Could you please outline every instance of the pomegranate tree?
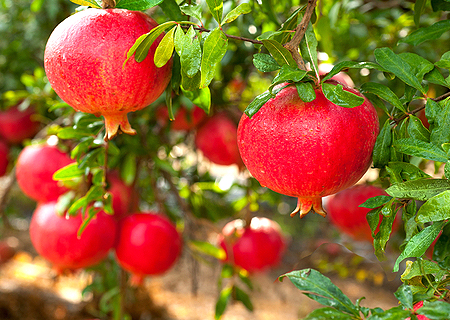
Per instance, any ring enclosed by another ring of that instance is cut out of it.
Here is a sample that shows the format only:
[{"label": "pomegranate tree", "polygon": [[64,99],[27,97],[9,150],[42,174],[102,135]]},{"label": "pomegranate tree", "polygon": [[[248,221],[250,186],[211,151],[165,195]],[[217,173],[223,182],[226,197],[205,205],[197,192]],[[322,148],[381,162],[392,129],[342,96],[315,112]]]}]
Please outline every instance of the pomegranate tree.
[{"label": "pomegranate tree", "polygon": [[69,190],[59,181],[53,180],[53,175],[56,171],[69,164],[74,162],[67,153],[63,152],[56,146],[45,144],[39,144],[37,145],[30,145],[24,148],[19,155],[16,166],[16,177],[19,186],[25,195],[37,201],[46,202],[58,199],[59,196]]},{"label": "pomegranate tree", "polygon": [[254,217],[249,225],[245,227],[245,222],[239,219],[231,221],[225,225],[219,238],[220,245],[226,252],[226,260],[250,272],[259,272],[278,265],[282,257],[286,244],[279,225],[274,221],[267,218],[259,217]]},{"label": "pomegranate tree", "polygon": [[237,164],[238,166],[242,166],[242,161],[240,157],[237,142],[237,133],[236,135],[237,125],[223,112],[219,112],[209,118],[198,128],[195,139],[196,147],[202,152],[204,156],[212,162],[221,165],[228,165]]},{"label": "pomegranate tree", "polygon": [[73,270],[92,266],[102,261],[107,255],[110,250],[114,246],[117,228],[117,223],[110,215],[100,212],[91,220],[79,237],[78,232],[83,222],[83,217],[81,211],[75,216],[58,215],[56,208],[56,202],[52,201],[39,204],[33,213],[29,228],[30,236],[33,246],[40,255],[52,263],[53,267],[60,272],[67,270]]},{"label": "pomegranate tree", "polygon": [[[176,113],[173,121],[170,121],[170,129],[177,131],[188,131],[193,129],[199,125],[201,121],[205,119],[206,115],[205,111],[199,107],[195,106],[190,110],[183,106],[180,106]],[[159,107],[156,111],[156,116],[157,120],[160,124],[164,126],[168,124],[169,118],[168,108],[164,105]]]},{"label": "pomegranate tree", "polygon": [[[373,241],[372,233],[366,217],[367,213],[372,209],[360,207],[358,206],[370,198],[388,194],[381,188],[376,186],[360,184],[344,190],[334,195],[330,196],[326,206],[328,215],[331,221],[339,230],[357,240],[362,241]],[[394,222],[393,228],[397,228],[399,224]],[[376,233],[378,229],[374,232]]]},{"label": "pomegranate tree", "polygon": [[106,131],[105,139],[110,139],[117,134],[118,130],[130,134],[135,134],[128,121],[127,113],[139,110],[147,106],[158,98],[166,88],[171,76],[172,59],[163,67],[157,68],[154,63],[154,54],[162,35],[153,43],[146,58],[140,63],[131,58],[124,64],[127,58],[127,52],[133,45],[139,36],[147,33],[158,25],[155,21],[142,12],[119,9],[88,9],[71,16],[58,25],[52,33],[47,43],[44,56],[44,65],[47,76],[53,88],[62,99],[76,110],[104,116]]},{"label": "pomegranate tree", "polygon": [[180,255],[182,247],[182,240],[175,226],[166,218],[159,214],[152,212],[146,212],[144,213],[135,213],[120,220],[117,243],[115,249],[117,261],[121,266],[133,275],[132,281],[137,284],[142,283],[143,279],[146,275],[156,275],[164,273],[172,267]]},{"label": "pomegranate tree", "polygon": [[0,134],[8,143],[13,144],[21,143],[23,140],[31,138],[38,132],[40,125],[34,117],[36,113],[32,107],[30,107],[24,110],[20,110],[18,104],[0,113]]},{"label": "pomegranate tree", "polygon": [[[324,216],[327,215],[322,207],[322,197],[333,194],[355,184],[369,168],[372,158],[372,152],[379,129],[379,121],[375,108],[366,98],[360,106],[352,108],[341,107],[326,99],[320,87],[315,89],[316,98],[311,102],[301,101],[295,86],[287,86],[271,99],[250,119],[245,113],[240,120],[237,134],[239,150],[243,161],[249,171],[261,184],[276,192],[298,198],[298,204],[291,216],[299,213],[301,218],[312,210]],[[362,96],[359,92],[344,85],[344,90]],[[336,85],[336,81],[330,81],[331,84]]]},{"label": "pomegranate tree", "polygon": [[9,147],[4,141],[0,140],[0,177],[6,174],[8,168],[9,162]]}]

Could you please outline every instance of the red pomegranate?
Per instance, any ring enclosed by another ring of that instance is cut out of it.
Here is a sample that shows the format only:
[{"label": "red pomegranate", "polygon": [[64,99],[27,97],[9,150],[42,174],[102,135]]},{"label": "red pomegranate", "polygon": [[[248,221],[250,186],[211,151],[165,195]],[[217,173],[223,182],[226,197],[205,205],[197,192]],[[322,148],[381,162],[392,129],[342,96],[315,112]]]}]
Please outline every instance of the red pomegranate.
[{"label": "red pomegranate", "polygon": [[16,177],[19,186],[25,195],[37,201],[46,202],[58,199],[59,196],[69,190],[58,181],[53,180],[53,174],[62,167],[74,162],[67,154],[59,150],[56,146],[52,146],[47,144],[40,144],[38,145],[30,145],[24,148],[19,155],[16,166]]},{"label": "red pomegranate", "polygon": [[43,257],[52,263],[54,268],[60,272],[67,270],[73,270],[92,266],[102,261],[114,245],[117,229],[117,223],[110,215],[98,213],[88,224],[79,238],[77,234],[83,221],[81,212],[77,215],[73,217],[59,216],[56,211],[56,201],[39,204],[33,213],[29,230],[32,243],[37,252]]},{"label": "red pomegranate", "polygon": [[117,221],[130,214],[132,210],[138,207],[136,193],[132,186],[127,185],[120,177],[117,171],[112,171],[107,174],[107,181],[109,186],[107,190],[112,196],[112,205],[114,212],[113,216]]},{"label": "red pomegranate", "polygon": [[182,240],[174,225],[166,218],[159,214],[152,212],[146,212],[144,213],[135,213],[119,221],[119,229],[117,242],[115,250],[118,263],[125,269],[132,273],[133,277],[132,281],[137,284],[142,283],[143,279],[146,275],[156,275],[164,273],[172,267],[181,253],[182,245]]},{"label": "red pomegranate", "polygon": [[9,147],[4,141],[0,140],[0,177],[5,175],[7,171],[9,163]]},{"label": "red pomegranate", "polygon": [[228,165],[237,164],[238,166],[242,166],[242,161],[240,157],[237,142],[237,126],[224,112],[220,112],[215,114],[206,120],[198,129],[196,133],[195,142],[198,149],[202,152],[204,156],[212,162],[221,165]]},{"label": "red pomegranate", "polygon": [[[262,107],[251,119],[244,113],[238,127],[238,140],[239,150],[243,161],[249,171],[261,184],[276,192],[298,198],[298,205],[291,216],[299,212],[301,218],[311,210],[324,216],[321,198],[349,187],[356,183],[368,169],[371,163],[373,149],[379,130],[379,122],[376,111],[367,98],[362,105],[354,108],[346,108],[338,106],[326,99],[320,87],[315,90],[316,99],[308,103],[304,102],[300,99],[295,86],[289,86],[281,91],[266,103]],[[361,96],[357,91],[345,86],[344,89]],[[328,82],[337,85],[335,81]]]},{"label": "red pomegranate", "polygon": [[147,33],[158,25],[155,21],[142,12],[119,9],[87,9],[73,15],[66,19],[54,29],[47,43],[44,56],[44,65],[47,76],[53,88],[62,99],[76,110],[104,116],[106,131],[105,139],[110,139],[117,134],[118,130],[130,134],[135,134],[127,119],[127,113],[142,109],[157,99],[165,89],[171,77],[172,60],[161,68],[157,68],[154,63],[154,53],[161,39],[162,35],[153,43],[146,58],[138,64],[132,57],[126,63],[127,53],[139,36]]},{"label": "red pomegranate", "polygon": [[244,221],[239,219],[231,221],[225,225],[219,238],[220,246],[226,251],[227,255],[226,261],[230,261],[235,265],[240,267],[252,273],[267,270],[268,268],[277,266],[281,260],[285,247],[285,240],[282,234],[280,226],[274,221],[263,217],[254,217],[251,221],[250,225],[246,227]]},{"label": "red pomegranate", "polygon": [[[356,185],[331,196],[328,201],[326,206],[328,215],[332,223],[341,231],[350,236],[354,239],[360,241],[373,241],[371,230],[367,221],[366,216],[371,209],[358,206],[363,203],[368,199],[377,196],[388,194],[381,188],[376,186],[360,184],[361,185]],[[394,222],[393,227],[394,230],[398,228],[398,222]],[[377,229],[375,233],[379,230]]]},{"label": "red pomegranate", "polygon": [[34,109],[30,107],[24,110],[19,110],[19,105],[16,105],[0,113],[0,134],[8,143],[13,144],[17,144],[22,142],[23,140],[31,138],[38,132],[40,124],[34,119],[35,113]]},{"label": "red pomegranate", "polygon": [[[170,129],[177,131],[188,131],[193,129],[198,126],[201,121],[205,119],[206,115],[205,111],[197,106],[194,106],[190,111],[185,107],[181,106],[177,111],[175,115],[175,119],[172,121],[170,121]],[[169,120],[169,116],[167,108],[165,105],[159,107],[156,111],[156,116],[157,120],[162,126],[166,126]]]}]

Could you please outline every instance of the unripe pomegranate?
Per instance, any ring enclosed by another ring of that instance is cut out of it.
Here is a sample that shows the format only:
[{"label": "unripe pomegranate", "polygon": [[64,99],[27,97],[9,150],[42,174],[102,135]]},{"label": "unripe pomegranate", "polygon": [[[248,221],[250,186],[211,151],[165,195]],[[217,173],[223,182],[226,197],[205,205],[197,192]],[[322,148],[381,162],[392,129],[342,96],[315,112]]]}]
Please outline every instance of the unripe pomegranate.
[{"label": "unripe pomegranate", "polygon": [[[371,230],[366,217],[368,212],[373,209],[359,207],[360,204],[364,203],[367,199],[378,196],[388,194],[381,188],[376,186],[360,184],[344,190],[334,195],[330,196],[326,205],[328,215],[332,223],[341,231],[359,241],[373,241]],[[393,225],[394,230],[398,228],[398,223],[396,219]],[[378,228],[375,232],[378,232]]]},{"label": "unripe pomegranate", "polygon": [[54,29],[47,43],[44,58],[44,65],[47,76],[53,88],[62,99],[76,110],[104,116],[106,131],[105,139],[110,139],[117,134],[118,130],[130,134],[135,134],[127,119],[127,113],[142,109],[157,99],[165,89],[171,77],[172,59],[163,67],[157,68],[154,63],[154,54],[162,35],[153,43],[146,58],[138,64],[132,57],[126,63],[127,53],[139,36],[147,33],[158,25],[155,21],[142,12],[119,9],[87,9],[71,16],[66,19]]},{"label": "unripe pomegranate", "polygon": [[116,255],[118,263],[125,269],[133,274],[133,283],[140,284],[146,275],[156,275],[164,273],[172,267],[180,255],[182,247],[182,240],[174,225],[166,218],[159,214],[150,212],[144,213],[136,213],[124,218],[119,221],[119,229],[116,247]]},{"label": "unripe pomegranate", "polygon": [[[175,115],[175,119],[172,121],[170,121],[170,129],[177,131],[188,131],[193,129],[199,125],[201,121],[205,119],[206,115],[205,111],[199,107],[195,106],[190,110],[183,106],[181,106],[177,111]],[[156,116],[158,123],[164,126],[168,124],[169,118],[167,107],[164,105],[159,107],[156,111]]]},{"label": "unripe pomegranate", "polygon": [[81,212],[74,217],[58,216],[56,209],[56,202],[39,203],[33,214],[29,229],[31,241],[34,247],[38,253],[53,264],[53,266],[57,271],[72,270],[89,267],[101,262],[107,255],[110,250],[114,246],[117,229],[117,223],[110,215],[100,212],[90,221],[79,238],[77,234],[83,221]]},{"label": "unripe pomegranate", "polygon": [[238,166],[242,166],[242,161],[240,157],[237,142],[237,133],[236,135],[237,125],[223,112],[215,114],[209,118],[198,128],[195,139],[195,143],[198,149],[202,152],[204,156],[212,162],[221,165],[228,165],[237,164]]},{"label": "unripe pomegranate", "polygon": [[219,244],[225,250],[227,255],[226,260],[250,272],[260,272],[266,270],[271,267],[278,265],[283,255],[286,244],[279,225],[274,221],[267,218],[259,217],[253,217],[249,226],[244,226],[244,221],[239,219],[231,221],[225,225],[219,238]]},{"label": "unripe pomegranate", "polygon": [[[368,169],[371,163],[373,149],[379,130],[379,122],[376,111],[370,102],[365,98],[363,105],[353,108],[340,107],[326,99],[320,87],[315,89],[316,99],[308,103],[301,101],[295,86],[289,86],[281,91],[266,103],[262,107],[251,119],[245,113],[241,118],[238,129],[238,140],[239,150],[243,161],[249,171],[261,184],[276,192],[298,198],[298,205],[291,216],[299,212],[301,218],[311,210],[324,216],[321,198],[349,187],[356,183]],[[344,86],[344,90],[363,96],[355,90]],[[330,81],[335,86],[338,82]]]},{"label": "unripe pomegranate", "polygon": [[38,145],[30,145],[24,148],[19,155],[16,166],[16,177],[19,186],[25,195],[37,201],[46,202],[58,199],[59,196],[68,191],[68,189],[62,185],[60,181],[53,180],[53,174],[62,167],[74,162],[67,154],[61,151],[55,146],[44,144]]},{"label": "unripe pomegranate", "polygon": [[133,208],[138,208],[137,203],[134,202],[137,201],[136,193],[132,186],[127,185],[120,177],[117,171],[112,171],[107,174],[107,182],[109,186],[107,190],[112,196],[112,205],[114,212],[113,216],[117,221],[130,214]]},{"label": "unripe pomegranate", "polygon": [[0,140],[0,177],[5,175],[7,171],[9,163],[9,147],[4,141]]},{"label": "unripe pomegranate", "polygon": [[38,132],[40,124],[34,118],[35,113],[34,109],[30,107],[25,110],[20,110],[18,105],[16,105],[0,113],[0,134],[8,143],[13,144],[21,143],[23,140],[31,138]]}]

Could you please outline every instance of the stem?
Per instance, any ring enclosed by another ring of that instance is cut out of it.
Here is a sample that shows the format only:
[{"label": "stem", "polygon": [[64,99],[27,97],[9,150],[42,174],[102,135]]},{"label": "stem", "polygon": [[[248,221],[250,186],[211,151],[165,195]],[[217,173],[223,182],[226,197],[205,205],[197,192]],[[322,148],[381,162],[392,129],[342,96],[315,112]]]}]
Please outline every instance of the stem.
[{"label": "stem", "polygon": [[116,4],[116,1],[114,0],[102,0],[102,8],[105,9],[110,9],[115,8]]},{"label": "stem", "polygon": [[295,30],[295,34],[289,42],[284,45],[285,48],[290,51],[299,68],[303,70],[307,70],[298,49],[301,41],[303,37],[310,22],[311,17],[316,5],[317,0],[309,0],[306,8],[305,13],[301,21],[297,26]]}]

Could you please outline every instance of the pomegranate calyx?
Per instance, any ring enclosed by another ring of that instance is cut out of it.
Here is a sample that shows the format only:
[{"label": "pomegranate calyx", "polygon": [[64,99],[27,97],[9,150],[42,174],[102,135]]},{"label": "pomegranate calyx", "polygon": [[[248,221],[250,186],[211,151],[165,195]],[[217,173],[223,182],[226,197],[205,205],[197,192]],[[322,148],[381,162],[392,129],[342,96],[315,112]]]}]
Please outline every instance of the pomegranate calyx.
[{"label": "pomegranate calyx", "polygon": [[327,213],[324,210],[322,206],[322,199],[323,198],[320,197],[316,198],[298,198],[297,206],[294,210],[289,216],[294,217],[298,212],[300,217],[301,218],[302,218],[307,215],[310,211],[312,211],[324,217],[326,217]]},{"label": "pomegranate calyx", "polygon": [[113,138],[120,132],[132,135],[136,135],[136,131],[131,127],[127,117],[127,113],[116,113],[114,114],[108,114],[104,115],[105,121],[105,130],[106,130],[104,138],[105,141],[111,140]]}]

